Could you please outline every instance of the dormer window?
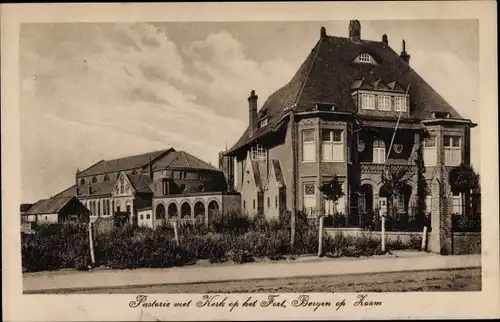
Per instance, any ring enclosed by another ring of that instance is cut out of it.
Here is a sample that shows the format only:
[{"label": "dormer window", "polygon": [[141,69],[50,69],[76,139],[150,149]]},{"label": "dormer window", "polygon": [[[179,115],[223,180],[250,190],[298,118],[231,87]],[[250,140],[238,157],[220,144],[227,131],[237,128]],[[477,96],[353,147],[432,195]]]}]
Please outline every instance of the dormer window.
[{"label": "dormer window", "polygon": [[385,95],[379,95],[378,98],[378,109],[382,111],[391,111],[391,96]]},{"label": "dormer window", "polygon": [[394,103],[395,111],[400,112],[406,112],[407,110],[407,98],[405,97],[395,97]]},{"label": "dormer window", "polygon": [[432,112],[433,119],[434,118],[450,118],[450,113],[446,112],[439,112],[436,111]]},{"label": "dormer window", "polygon": [[355,60],[355,62],[364,63],[376,64],[376,62],[372,56],[370,54],[366,53],[360,53]]},{"label": "dormer window", "polygon": [[251,157],[251,160],[258,161],[265,161],[267,158],[266,150],[264,149],[262,145],[258,144],[258,145],[251,147],[250,153]]},{"label": "dormer window", "polygon": [[259,128],[266,126],[268,123],[268,119],[267,117],[263,119],[259,122]]},{"label": "dormer window", "polygon": [[361,94],[361,105],[362,109],[370,110],[374,110],[375,108],[375,95],[371,94]]},{"label": "dormer window", "polygon": [[331,103],[323,102],[313,102],[315,111],[316,110],[323,111],[335,111],[335,104]]}]

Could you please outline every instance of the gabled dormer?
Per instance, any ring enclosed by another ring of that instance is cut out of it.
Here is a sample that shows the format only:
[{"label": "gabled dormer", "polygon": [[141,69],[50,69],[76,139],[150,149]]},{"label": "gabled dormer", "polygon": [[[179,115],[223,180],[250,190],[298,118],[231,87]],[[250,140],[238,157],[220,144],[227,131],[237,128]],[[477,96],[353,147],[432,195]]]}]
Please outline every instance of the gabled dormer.
[{"label": "gabled dormer", "polygon": [[115,186],[113,190],[113,197],[119,197],[132,196],[136,193],[131,182],[129,178],[125,172],[121,172],[116,182]]}]

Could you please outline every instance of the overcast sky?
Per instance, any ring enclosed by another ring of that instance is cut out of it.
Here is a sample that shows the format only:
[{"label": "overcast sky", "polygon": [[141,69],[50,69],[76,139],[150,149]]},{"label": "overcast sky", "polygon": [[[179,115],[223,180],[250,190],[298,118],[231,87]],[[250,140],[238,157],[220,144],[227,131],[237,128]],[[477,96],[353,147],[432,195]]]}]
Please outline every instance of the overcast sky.
[{"label": "overcast sky", "polygon": [[[92,23],[31,24],[22,26],[20,37],[20,101],[22,201],[30,202],[53,195],[73,184],[76,169],[84,169],[97,161],[172,147],[184,150],[217,166],[217,153],[236,141],[247,124],[248,110],[247,96],[253,88],[259,96],[259,109],[270,94],[289,80],[318,40],[321,26],[325,26],[328,34],[347,37],[349,21],[323,22],[173,23],[140,23],[134,24]],[[361,35],[363,39],[380,40],[382,34],[387,33],[390,47],[399,53],[403,37],[411,58],[410,65],[464,117],[479,123],[478,87],[479,69],[478,55],[478,24],[476,20],[418,21],[361,21]],[[478,169],[479,135],[477,128],[472,137],[472,161]]]}]

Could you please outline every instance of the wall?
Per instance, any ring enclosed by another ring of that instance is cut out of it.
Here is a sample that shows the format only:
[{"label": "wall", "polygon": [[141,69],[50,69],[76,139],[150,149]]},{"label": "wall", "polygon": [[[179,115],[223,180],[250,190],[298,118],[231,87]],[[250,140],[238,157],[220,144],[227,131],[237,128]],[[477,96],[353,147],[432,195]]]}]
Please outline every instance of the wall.
[{"label": "wall", "polygon": [[257,185],[256,180],[256,176],[259,180],[262,177],[259,175],[255,175],[251,160],[249,155],[246,162],[245,169],[243,173],[243,182],[241,186],[241,211],[251,216],[257,214],[258,208],[258,198],[259,192],[261,187]]},{"label": "wall", "polygon": [[40,223],[48,224],[49,223],[58,223],[58,214],[56,213],[52,213],[54,214],[40,214],[39,213],[37,222]]},{"label": "wall", "polygon": [[475,232],[453,232],[453,255],[468,254],[481,254],[481,233]]},{"label": "wall", "polygon": [[153,228],[153,222],[152,209],[145,209],[143,210],[139,210],[138,213],[138,224],[139,226],[143,226]]}]

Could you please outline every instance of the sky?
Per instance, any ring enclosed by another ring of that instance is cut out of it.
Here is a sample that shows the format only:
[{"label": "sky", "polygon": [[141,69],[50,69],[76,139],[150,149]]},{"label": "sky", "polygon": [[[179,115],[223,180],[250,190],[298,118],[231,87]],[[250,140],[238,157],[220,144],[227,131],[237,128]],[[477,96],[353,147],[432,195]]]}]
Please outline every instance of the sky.
[{"label": "sky", "polygon": [[[218,152],[235,143],[248,123],[248,96],[252,89],[259,95],[258,105],[259,109],[270,94],[288,82],[319,39],[321,26],[325,27],[329,35],[347,37],[349,21],[315,21],[310,22],[180,22],[23,24],[20,33],[20,89],[21,193],[23,202],[31,202],[54,195],[75,183],[75,170],[83,170],[98,161],[173,147],[177,150],[184,150],[214,165],[218,164]],[[383,33],[388,35],[389,45],[397,52],[401,52],[401,41],[405,38],[407,51],[411,56],[410,65],[464,117],[479,123],[478,87],[479,81],[478,20],[425,20],[397,21],[361,21],[361,39],[380,40]],[[472,162],[478,172],[479,132],[477,128],[472,131]]]}]

